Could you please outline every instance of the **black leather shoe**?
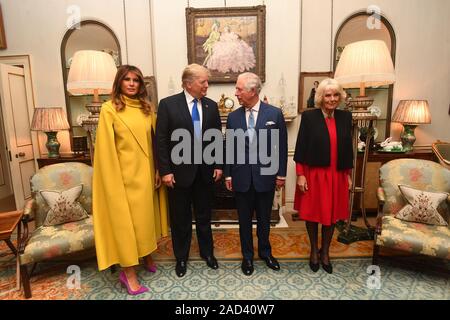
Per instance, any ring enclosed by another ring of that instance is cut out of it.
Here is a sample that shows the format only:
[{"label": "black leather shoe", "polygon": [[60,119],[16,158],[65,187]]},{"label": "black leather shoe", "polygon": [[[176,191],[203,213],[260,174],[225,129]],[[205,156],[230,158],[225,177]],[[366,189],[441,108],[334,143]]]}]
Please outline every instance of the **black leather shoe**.
[{"label": "black leather shoe", "polygon": [[309,263],[310,268],[313,272],[317,272],[319,270],[320,266],[320,264],[318,263],[312,263],[310,260]]},{"label": "black leather shoe", "polygon": [[254,271],[253,261],[249,259],[243,259],[242,261],[241,268],[244,274],[245,275],[250,276]]},{"label": "black leather shoe", "polygon": [[218,269],[218,263],[217,259],[213,256],[208,256],[210,257],[205,258],[207,266],[211,268],[212,269]]},{"label": "black leather shoe", "polygon": [[184,260],[178,260],[176,264],[175,270],[178,277],[182,277],[186,274],[187,266],[187,262]]},{"label": "black leather shoe", "polygon": [[277,271],[280,270],[280,266],[277,260],[271,254],[270,256],[262,258],[261,259],[265,261],[266,265],[270,268]]},{"label": "black leather shoe", "polygon": [[322,261],[322,267],[327,273],[332,274],[333,270],[332,265],[331,263],[327,264],[324,264]]}]

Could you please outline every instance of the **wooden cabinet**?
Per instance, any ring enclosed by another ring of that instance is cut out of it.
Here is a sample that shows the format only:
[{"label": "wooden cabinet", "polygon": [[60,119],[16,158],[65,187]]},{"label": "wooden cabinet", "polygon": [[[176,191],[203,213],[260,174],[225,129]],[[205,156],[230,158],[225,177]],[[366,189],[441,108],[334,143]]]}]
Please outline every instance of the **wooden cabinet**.
[{"label": "wooden cabinet", "polygon": [[[379,168],[385,163],[395,159],[406,158],[422,159],[426,160],[435,161],[435,156],[431,149],[418,149],[410,152],[402,153],[372,152],[369,153],[368,160],[366,167],[365,189],[364,196],[364,200],[366,211],[371,212],[377,212],[377,190],[379,186]],[[355,199],[353,208],[358,211],[359,207],[359,194],[355,195]],[[357,168],[361,168],[363,155],[358,153],[358,159]],[[359,181],[360,177],[360,172],[357,172],[356,181]]]},{"label": "wooden cabinet", "polygon": [[91,165],[91,159],[89,156],[83,155],[78,155],[72,154],[74,155],[61,155],[61,156],[57,158],[53,158],[43,157],[37,159],[38,167],[41,168],[45,166],[58,163],[71,162],[81,162],[86,164]]}]

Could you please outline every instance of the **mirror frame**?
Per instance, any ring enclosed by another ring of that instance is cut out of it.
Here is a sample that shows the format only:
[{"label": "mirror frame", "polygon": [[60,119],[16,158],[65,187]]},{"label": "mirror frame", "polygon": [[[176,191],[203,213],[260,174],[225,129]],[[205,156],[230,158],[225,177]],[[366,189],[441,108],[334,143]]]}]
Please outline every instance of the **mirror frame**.
[{"label": "mirror frame", "polygon": [[[70,146],[72,151],[73,145],[73,125],[71,120],[72,118],[69,93],[67,90],[67,84],[68,72],[66,62],[66,49],[67,43],[70,37],[77,28],[74,28],[74,25],[66,31],[62,40],[60,49],[63,78],[65,97],[67,118],[71,127],[69,131],[70,137]],[[116,35],[112,29],[106,25],[98,21],[94,20],[84,20],[79,23],[80,27],[92,24],[97,25],[103,27],[105,31],[109,32],[115,41],[118,49],[119,59],[119,64],[122,65],[122,56],[120,43]]]},{"label": "mirror frame", "polygon": [[[338,29],[335,36],[334,40],[333,53],[332,57],[333,61],[333,72],[335,72],[337,64],[336,57],[338,39],[340,35],[342,30],[347,23],[353,19],[360,16],[364,16],[371,17],[374,13],[368,13],[365,11],[361,11],[353,14],[344,20]],[[390,136],[390,129],[391,125],[393,93],[393,88],[394,84],[390,84],[388,90],[388,95],[386,115],[386,122],[385,135],[384,139]],[[380,20],[386,27],[389,33],[391,40],[391,57],[395,68],[396,42],[396,37],[395,32],[390,22],[383,15],[379,14]],[[368,39],[360,39],[363,40],[370,40]]]}]

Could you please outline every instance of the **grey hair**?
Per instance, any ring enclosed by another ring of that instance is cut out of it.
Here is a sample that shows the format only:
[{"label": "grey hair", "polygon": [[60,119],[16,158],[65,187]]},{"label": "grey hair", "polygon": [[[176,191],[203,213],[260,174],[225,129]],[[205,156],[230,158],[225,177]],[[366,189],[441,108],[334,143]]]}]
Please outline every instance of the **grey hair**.
[{"label": "grey hair", "polygon": [[327,89],[331,89],[335,90],[340,94],[340,98],[339,103],[341,103],[346,97],[346,93],[343,88],[342,86],[337,80],[329,78],[327,78],[320,82],[320,83],[317,89],[316,90],[314,101],[316,106],[321,107],[322,107],[323,97],[324,91]]},{"label": "grey hair", "polygon": [[191,83],[192,82],[202,73],[206,73],[209,78],[210,74],[209,70],[202,66],[194,63],[189,65],[184,68],[182,75],[182,87],[185,88],[187,83]]},{"label": "grey hair", "polygon": [[244,78],[245,82],[245,89],[248,91],[252,91],[250,90],[255,89],[256,93],[259,95],[260,92],[262,88],[262,84],[260,78],[255,74],[250,72],[246,72],[239,75],[238,78]]}]

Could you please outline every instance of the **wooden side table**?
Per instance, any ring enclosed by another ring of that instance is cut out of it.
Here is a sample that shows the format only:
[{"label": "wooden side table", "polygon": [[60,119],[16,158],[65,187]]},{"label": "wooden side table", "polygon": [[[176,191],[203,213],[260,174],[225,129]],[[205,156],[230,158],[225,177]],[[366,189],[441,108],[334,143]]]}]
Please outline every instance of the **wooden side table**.
[{"label": "wooden side table", "polygon": [[81,154],[82,155],[71,154],[73,155],[61,155],[60,157],[56,158],[49,158],[45,156],[40,158],[37,158],[37,161],[39,169],[45,166],[58,163],[71,162],[79,162],[84,163],[90,165],[92,165],[90,156]]},{"label": "wooden side table", "polygon": [[6,242],[8,246],[15,255],[16,257],[16,289],[19,290],[20,288],[20,273],[19,254],[18,250],[11,241],[11,236],[16,227],[18,228],[18,235],[20,235],[21,226],[20,222],[23,215],[23,211],[11,211],[13,212],[0,213],[0,239]]}]

